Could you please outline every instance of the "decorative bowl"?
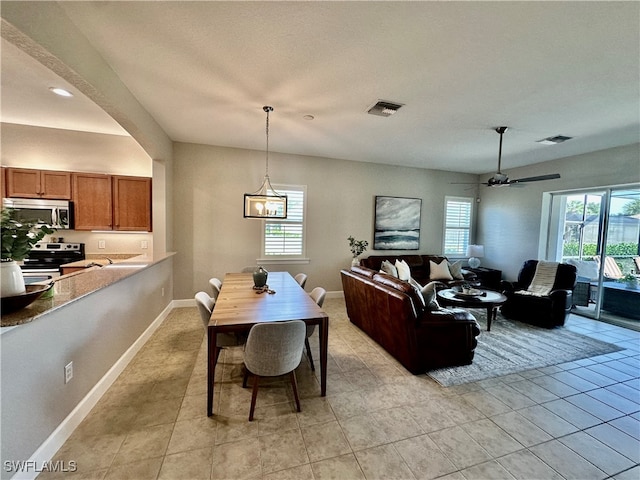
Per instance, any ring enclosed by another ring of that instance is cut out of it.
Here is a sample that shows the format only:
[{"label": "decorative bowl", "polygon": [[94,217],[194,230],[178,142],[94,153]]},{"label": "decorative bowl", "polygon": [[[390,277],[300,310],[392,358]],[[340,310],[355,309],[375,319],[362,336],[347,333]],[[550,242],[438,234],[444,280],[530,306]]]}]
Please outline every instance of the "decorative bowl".
[{"label": "decorative bowl", "polygon": [[22,294],[13,296],[3,297],[1,299],[1,306],[2,314],[5,314],[13,312],[23,308],[27,306],[42,296],[44,293],[49,291],[53,287],[54,281],[47,285],[26,285],[26,292]]}]

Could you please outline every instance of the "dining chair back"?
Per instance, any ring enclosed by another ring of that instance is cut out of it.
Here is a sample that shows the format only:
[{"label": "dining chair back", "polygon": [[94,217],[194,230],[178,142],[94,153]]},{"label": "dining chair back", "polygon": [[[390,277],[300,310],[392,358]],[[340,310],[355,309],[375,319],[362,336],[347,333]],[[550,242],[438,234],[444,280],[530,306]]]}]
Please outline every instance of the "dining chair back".
[{"label": "dining chair back", "polygon": [[[315,368],[308,338],[311,337],[315,331],[317,325],[306,325],[305,347],[307,355],[310,365],[312,371],[315,371]],[[310,292],[310,296],[319,307],[322,307],[326,294],[326,290],[321,287],[316,287]]]},{"label": "dining chair back", "polygon": [[293,390],[297,411],[301,411],[295,374],[295,370],[300,363],[303,350],[306,331],[306,324],[300,320],[292,320],[256,324],[250,330],[244,350],[244,363],[246,370],[243,382],[245,388],[249,372],[254,376],[252,395],[249,417],[249,421],[253,420],[259,384],[260,377],[271,377],[289,374],[290,379]]},{"label": "dining chair back", "polygon": [[294,278],[296,281],[300,286],[300,287],[304,289],[308,277],[306,274],[302,273],[299,273],[295,275]]},{"label": "dining chair back", "polygon": [[220,291],[222,287],[222,281],[217,278],[214,277],[209,280],[209,284],[211,288],[212,292],[212,298],[216,301],[220,293]]},{"label": "dining chair back", "polygon": [[[211,315],[216,301],[204,291],[200,291],[195,294],[196,303],[206,335]],[[246,340],[246,335],[231,333],[218,333],[216,339],[216,344],[218,348],[240,346],[244,344]]]}]

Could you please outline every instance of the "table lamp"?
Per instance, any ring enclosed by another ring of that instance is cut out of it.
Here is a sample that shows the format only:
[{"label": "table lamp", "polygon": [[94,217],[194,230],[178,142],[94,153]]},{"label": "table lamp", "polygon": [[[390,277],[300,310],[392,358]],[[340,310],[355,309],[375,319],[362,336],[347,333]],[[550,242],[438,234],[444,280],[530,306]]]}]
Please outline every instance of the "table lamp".
[{"label": "table lamp", "polygon": [[484,245],[475,245],[471,244],[467,246],[467,251],[466,253],[469,258],[468,263],[471,268],[478,268],[481,263],[480,258],[484,257]]}]

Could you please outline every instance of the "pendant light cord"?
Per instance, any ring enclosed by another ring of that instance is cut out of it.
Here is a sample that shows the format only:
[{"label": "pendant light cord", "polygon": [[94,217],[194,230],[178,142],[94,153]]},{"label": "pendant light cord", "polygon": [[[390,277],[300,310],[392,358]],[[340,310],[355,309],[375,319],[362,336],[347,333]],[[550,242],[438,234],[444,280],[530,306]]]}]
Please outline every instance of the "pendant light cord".
[{"label": "pendant light cord", "polygon": [[273,107],[269,106],[264,106],[263,109],[266,113],[266,130],[265,128],[266,134],[266,170],[265,175],[268,179],[269,161],[269,112],[273,111]]}]

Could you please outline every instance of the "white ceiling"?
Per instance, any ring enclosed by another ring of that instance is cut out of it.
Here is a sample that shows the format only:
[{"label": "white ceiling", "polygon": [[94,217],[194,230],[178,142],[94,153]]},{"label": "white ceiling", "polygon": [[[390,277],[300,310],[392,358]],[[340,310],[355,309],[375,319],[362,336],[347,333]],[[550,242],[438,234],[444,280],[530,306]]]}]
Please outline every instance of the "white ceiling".
[{"label": "white ceiling", "polygon": [[[492,129],[502,124],[510,127],[504,138],[502,170],[640,141],[640,2],[169,2],[61,2],[65,12],[170,137],[176,141],[264,150],[265,105],[272,105],[270,151],[475,173],[495,172],[499,137]],[[72,102],[54,97],[46,90],[58,77],[3,40],[2,47],[2,121],[117,134],[124,132],[105,115],[75,96]],[[405,104],[394,116],[386,118],[365,113],[378,98]],[[535,141],[560,134],[575,138],[557,146],[544,146]],[[60,114],[63,104],[70,114]]]}]

